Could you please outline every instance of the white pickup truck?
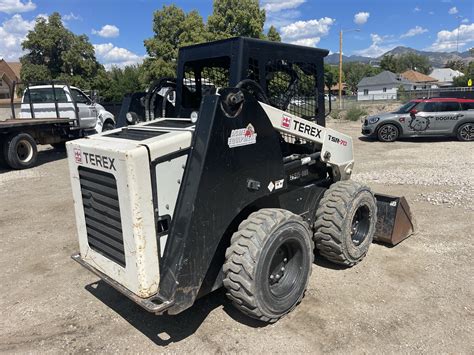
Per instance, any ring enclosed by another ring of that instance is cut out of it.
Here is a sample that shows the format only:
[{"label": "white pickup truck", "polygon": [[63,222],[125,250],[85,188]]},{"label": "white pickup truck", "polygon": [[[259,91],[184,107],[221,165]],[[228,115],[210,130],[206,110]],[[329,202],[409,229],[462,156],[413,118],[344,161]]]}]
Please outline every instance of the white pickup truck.
[{"label": "white pickup truck", "polygon": [[[115,119],[113,115],[86,95],[80,89],[61,83],[54,82],[46,85],[26,85],[23,89],[24,93],[21,102],[20,115],[16,114],[13,99],[11,99],[11,117],[0,121],[0,167],[5,166],[12,169],[23,169],[31,167],[36,164],[38,153],[37,144],[49,144],[55,147],[63,147],[66,141],[98,133],[115,128]],[[16,83],[14,83],[10,96],[14,97]]]},{"label": "white pickup truck", "polygon": [[[98,133],[115,128],[115,117],[101,105],[96,103],[78,88],[66,85],[55,85],[53,90],[53,85],[37,85],[35,86],[29,86],[25,91],[23,95],[21,107],[20,118],[30,119],[33,118],[49,118],[53,117],[68,118],[72,121],[78,120],[79,121],[75,128],[90,131],[92,131],[87,133]],[[30,102],[34,104],[32,109]],[[32,118],[32,111],[34,116]]]}]

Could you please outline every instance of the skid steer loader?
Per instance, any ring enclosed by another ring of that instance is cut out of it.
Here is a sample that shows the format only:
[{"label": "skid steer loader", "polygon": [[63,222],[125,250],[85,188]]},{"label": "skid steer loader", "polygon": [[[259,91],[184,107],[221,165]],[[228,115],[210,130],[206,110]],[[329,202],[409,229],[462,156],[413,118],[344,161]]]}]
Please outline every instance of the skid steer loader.
[{"label": "skid steer loader", "polygon": [[329,53],[325,50],[244,38],[233,38],[225,40],[181,48],[177,65],[177,79],[161,79],[141,100],[145,113],[140,121],[133,112],[127,112],[125,127],[71,142],[67,146],[80,249],[73,259],[150,312],[176,314],[192,306],[196,299],[224,286],[234,305],[245,314],[266,322],[274,322],[292,310],[302,299],[310,277],[315,249],[324,257],[336,263],[352,267],[364,258],[374,237],[393,244],[408,236],[413,230],[409,208],[404,199],[385,196],[379,202],[369,188],[350,180],[354,163],[352,138],[325,126],[325,108],[323,59]]}]

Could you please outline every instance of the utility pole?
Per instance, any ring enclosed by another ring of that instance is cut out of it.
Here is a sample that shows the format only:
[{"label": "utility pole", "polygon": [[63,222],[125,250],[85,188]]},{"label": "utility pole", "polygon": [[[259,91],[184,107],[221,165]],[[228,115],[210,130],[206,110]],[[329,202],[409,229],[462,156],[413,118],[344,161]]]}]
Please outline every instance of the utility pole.
[{"label": "utility pole", "polygon": [[338,86],[339,84],[339,90],[338,94],[339,98],[339,109],[342,109],[342,61],[343,59],[342,54],[343,36],[343,32],[360,32],[360,29],[357,29],[343,30],[341,28],[339,36],[340,47],[339,50],[339,81]]},{"label": "utility pole", "polygon": [[339,45],[340,43],[339,50],[339,75],[338,88],[339,90],[338,95],[339,105],[339,109],[342,109],[342,48],[343,32],[341,28],[339,36]]}]

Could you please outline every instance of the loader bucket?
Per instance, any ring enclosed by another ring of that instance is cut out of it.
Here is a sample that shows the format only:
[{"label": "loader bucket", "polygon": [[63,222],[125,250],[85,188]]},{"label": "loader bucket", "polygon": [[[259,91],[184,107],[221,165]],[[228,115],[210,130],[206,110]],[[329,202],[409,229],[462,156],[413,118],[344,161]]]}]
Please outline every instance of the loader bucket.
[{"label": "loader bucket", "polygon": [[374,236],[374,241],[377,241],[389,244],[393,246],[412,235],[415,231],[414,219],[411,213],[408,203],[404,197],[398,197],[380,194],[375,194],[378,209],[377,216],[376,230]]}]

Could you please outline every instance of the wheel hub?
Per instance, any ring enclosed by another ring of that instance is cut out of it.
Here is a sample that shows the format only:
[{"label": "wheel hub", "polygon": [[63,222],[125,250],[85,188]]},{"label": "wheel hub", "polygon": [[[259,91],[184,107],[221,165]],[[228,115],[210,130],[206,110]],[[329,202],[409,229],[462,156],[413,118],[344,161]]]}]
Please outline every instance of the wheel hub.
[{"label": "wheel hub", "polygon": [[354,214],[352,221],[350,235],[351,233],[351,238],[352,242],[355,246],[359,246],[366,238],[369,232],[370,222],[372,216],[369,209],[367,205],[363,205],[358,208]]}]

